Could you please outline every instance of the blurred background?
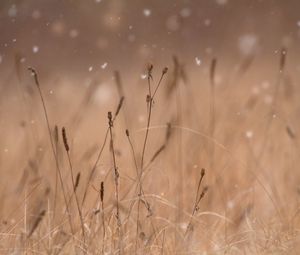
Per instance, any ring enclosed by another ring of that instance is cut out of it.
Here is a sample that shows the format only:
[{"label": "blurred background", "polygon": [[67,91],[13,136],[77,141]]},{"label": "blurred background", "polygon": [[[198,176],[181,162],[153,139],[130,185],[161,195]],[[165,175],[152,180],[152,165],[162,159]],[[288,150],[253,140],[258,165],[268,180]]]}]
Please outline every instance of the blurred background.
[{"label": "blurred background", "polygon": [[47,73],[53,73],[79,75],[86,76],[92,68],[94,72],[105,68],[109,70],[122,69],[126,71],[134,71],[144,63],[150,61],[167,65],[171,60],[171,56],[175,54],[190,64],[204,63],[213,56],[217,56],[225,61],[231,61],[235,63],[244,55],[255,53],[264,57],[263,61],[272,60],[274,55],[281,46],[287,46],[292,53],[293,58],[299,59],[300,19],[299,11],[300,5],[298,0],[283,1],[279,0],[174,0],[87,0],[83,1],[73,0],[25,0],[3,0],[0,4],[0,29],[1,33],[0,44],[0,71],[3,72],[11,67],[15,53],[22,56],[25,65],[33,65]]}]

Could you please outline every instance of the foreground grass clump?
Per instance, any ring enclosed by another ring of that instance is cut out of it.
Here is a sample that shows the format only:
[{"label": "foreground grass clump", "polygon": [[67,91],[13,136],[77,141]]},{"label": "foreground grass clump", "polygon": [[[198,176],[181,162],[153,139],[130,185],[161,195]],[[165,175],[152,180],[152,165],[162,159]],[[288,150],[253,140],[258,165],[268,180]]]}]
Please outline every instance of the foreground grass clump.
[{"label": "foreground grass clump", "polygon": [[[290,83],[286,65],[286,50],[282,49],[277,77],[269,88],[262,84],[261,92],[250,93],[251,85],[241,82],[248,72],[242,62],[236,75],[227,80],[219,81],[222,70],[218,61],[214,58],[204,75],[196,74],[196,82],[179,60],[174,56],[172,68],[158,71],[150,64],[146,70],[146,77],[138,86],[124,87],[119,72],[114,73],[115,93],[109,104],[99,109],[93,101],[98,86],[92,84],[85,90],[72,87],[74,100],[64,97],[64,103],[58,97],[50,97],[47,92],[49,84],[41,81],[36,70],[29,67],[33,79],[23,79],[30,89],[24,100],[26,116],[13,116],[21,125],[2,134],[3,139],[15,141],[13,152],[5,151],[1,154],[2,186],[0,253],[5,254],[297,254],[298,248],[299,206],[298,201],[300,176],[296,170],[299,160],[299,149],[297,130],[300,121],[293,118],[299,110],[299,102],[294,96],[299,90]],[[16,139],[17,127],[22,137]]]}]

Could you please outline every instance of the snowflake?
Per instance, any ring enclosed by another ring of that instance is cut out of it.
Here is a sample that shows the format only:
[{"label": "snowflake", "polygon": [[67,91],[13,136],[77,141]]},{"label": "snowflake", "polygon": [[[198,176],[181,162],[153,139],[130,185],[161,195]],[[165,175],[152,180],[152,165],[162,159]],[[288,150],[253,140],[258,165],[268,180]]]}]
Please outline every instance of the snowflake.
[{"label": "snowflake", "polygon": [[149,17],[151,14],[151,10],[149,9],[144,9],[143,12],[144,16]]},{"label": "snowflake", "polygon": [[200,58],[199,57],[195,57],[195,59],[196,65],[200,66],[202,62]]},{"label": "snowflake", "polygon": [[93,71],[93,66],[90,66],[88,69],[89,72]]},{"label": "snowflake", "polygon": [[253,131],[249,130],[248,131],[247,130],[245,134],[248,139],[251,139],[253,136]]},{"label": "snowflake", "polygon": [[224,5],[228,3],[228,0],[216,0],[216,3],[220,5]]},{"label": "snowflake", "polygon": [[74,29],[72,29],[71,31],[70,29],[69,35],[71,38],[75,38],[78,37],[79,33],[78,30]]},{"label": "snowflake", "polygon": [[239,44],[238,42],[239,50],[240,50],[242,54],[246,55],[250,55],[251,54],[255,51],[257,47],[258,39],[256,35],[251,34],[247,34],[242,36],[239,38]]},{"label": "snowflake", "polygon": [[36,20],[40,18],[41,16],[41,12],[38,10],[34,10],[32,14],[32,18]]},{"label": "snowflake", "polygon": [[108,65],[108,63],[106,62],[102,64],[101,67],[103,69],[105,69]]},{"label": "snowflake", "polygon": [[9,9],[8,12],[8,16],[11,17],[16,17],[17,15],[17,9],[16,5],[12,5]]},{"label": "snowflake", "polygon": [[32,47],[33,54],[34,53],[38,53],[39,51],[39,47],[35,45],[35,46]]},{"label": "snowflake", "polygon": [[180,15],[185,18],[189,17],[191,14],[191,9],[187,8],[185,8],[180,11]]},{"label": "snowflake", "polygon": [[205,19],[204,22],[205,27],[206,26],[210,26],[211,22],[211,20],[209,19]]}]

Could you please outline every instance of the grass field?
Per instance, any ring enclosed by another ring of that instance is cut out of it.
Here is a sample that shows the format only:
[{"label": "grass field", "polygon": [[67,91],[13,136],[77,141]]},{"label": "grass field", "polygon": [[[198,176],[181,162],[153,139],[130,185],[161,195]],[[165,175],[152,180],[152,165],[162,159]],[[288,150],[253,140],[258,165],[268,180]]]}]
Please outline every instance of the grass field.
[{"label": "grass field", "polygon": [[286,49],[281,49],[270,67],[275,70],[267,80],[261,80],[259,76],[258,63],[247,58],[230,73],[224,72],[218,59],[214,59],[198,72],[191,72],[183,65],[183,61],[175,57],[168,68],[162,67],[155,64],[146,66],[142,76],[136,73],[130,86],[124,84],[121,74],[116,71],[108,84],[98,85],[97,80],[92,78],[87,86],[75,86],[66,80],[58,80],[54,86],[51,79],[43,80],[35,69],[28,70],[16,60],[13,84],[20,90],[6,90],[7,97],[2,97],[1,126],[6,126],[1,135],[1,200],[1,254],[298,254],[299,200],[299,146],[297,133],[299,129],[299,101],[297,96],[299,89],[291,80]]},{"label": "grass field", "polygon": [[241,255],[296,255],[300,254],[300,159],[299,136],[300,132],[299,43],[300,34],[299,1],[262,0],[212,0],[208,1],[174,0],[155,1],[129,0],[88,0],[84,1],[64,0],[1,0],[0,6],[0,254],[20,255],[96,254],[141,255]]}]

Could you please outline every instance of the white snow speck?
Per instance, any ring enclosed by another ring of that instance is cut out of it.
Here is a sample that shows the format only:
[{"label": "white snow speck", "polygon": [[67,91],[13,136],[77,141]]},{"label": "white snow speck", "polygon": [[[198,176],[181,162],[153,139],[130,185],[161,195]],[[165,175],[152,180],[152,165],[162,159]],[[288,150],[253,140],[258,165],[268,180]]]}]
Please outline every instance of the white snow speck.
[{"label": "white snow speck", "polygon": [[261,83],[261,87],[265,90],[267,90],[270,86],[270,82],[268,81],[264,81]]},{"label": "white snow speck", "polygon": [[239,40],[238,44],[240,52],[245,55],[248,55],[253,54],[257,47],[258,39],[256,35],[251,34],[247,34],[240,37]]},{"label": "white snow speck", "polygon": [[108,63],[106,62],[102,64],[101,67],[103,69],[105,69],[108,65]]},{"label": "white snow speck", "polygon": [[264,100],[265,104],[270,105],[273,101],[273,97],[270,95],[266,95],[264,98]]},{"label": "white snow speck", "polygon": [[143,123],[147,120],[146,119],[144,115],[139,115],[138,117],[138,121],[141,123]]},{"label": "white snow speck", "polygon": [[235,205],[234,201],[231,200],[227,202],[227,208],[229,209],[233,209]]},{"label": "white snow speck", "polygon": [[260,94],[260,88],[256,86],[255,85],[252,89],[252,94],[256,95]]},{"label": "white snow speck", "polygon": [[2,63],[3,59],[3,58],[0,54],[0,65]]},{"label": "white snow speck", "polygon": [[16,38],[15,38],[11,41],[15,43],[17,40]]},{"label": "white snow speck", "polygon": [[35,46],[32,47],[33,54],[34,53],[38,53],[39,51],[39,47],[35,45]]},{"label": "white snow speck", "polygon": [[228,0],[216,0],[216,3],[220,5],[224,5],[228,3]]},{"label": "white snow speck", "polygon": [[300,27],[300,20],[298,21],[297,22],[297,26]]},{"label": "white snow speck", "polygon": [[79,33],[79,31],[75,29],[71,29],[73,30],[70,30],[69,35],[71,38],[75,38],[78,37]]},{"label": "white snow speck", "polygon": [[34,10],[32,14],[32,18],[36,20],[40,18],[41,16],[41,12],[38,10]]},{"label": "white snow speck", "polygon": [[143,80],[147,78],[147,74],[141,74],[140,78],[141,76],[141,80],[142,78]]},{"label": "white snow speck", "polygon": [[166,22],[166,25],[167,29],[172,31],[176,31],[180,28],[180,24],[179,19],[177,15],[172,15],[169,17],[168,18]]},{"label": "white snow speck", "polygon": [[253,132],[251,130],[247,130],[249,131],[246,131],[245,136],[246,134],[246,138],[251,139],[253,136]]},{"label": "white snow speck", "polygon": [[128,41],[132,43],[133,42],[136,40],[136,36],[134,34],[130,34],[129,36],[128,34]]},{"label": "white snow speck", "polygon": [[183,8],[180,12],[180,15],[185,18],[189,17],[191,14],[191,9],[187,8]]},{"label": "white snow speck", "polygon": [[149,9],[144,9],[143,12],[144,16],[149,17],[151,14],[151,10]]},{"label": "white snow speck", "polygon": [[196,65],[200,66],[202,62],[200,58],[199,57],[195,57],[195,59]]},{"label": "white snow speck", "polygon": [[12,5],[8,10],[8,16],[11,17],[16,17],[17,15],[17,9],[16,5]]},{"label": "white snow speck", "polygon": [[111,88],[111,86],[108,86],[110,85],[105,83],[100,85],[99,86],[96,91],[94,97],[95,102],[100,105],[103,105],[109,102],[112,98],[113,94]]},{"label": "white snow speck", "polygon": [[181,222],[183,223],[180,223],[180,228],[183,230],[187,230],[189,224],[185,222]]},{"label": "white snow speck", "polygon": [[205,27],[206,26],[210,26],[211,24],[211,20],[209,19],[205,19],[204,22]]},{"label": "white snow speck", "polygon": [[89,72],[93,71],[93,66],[90,66],[88,69]]}]

